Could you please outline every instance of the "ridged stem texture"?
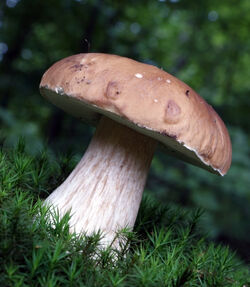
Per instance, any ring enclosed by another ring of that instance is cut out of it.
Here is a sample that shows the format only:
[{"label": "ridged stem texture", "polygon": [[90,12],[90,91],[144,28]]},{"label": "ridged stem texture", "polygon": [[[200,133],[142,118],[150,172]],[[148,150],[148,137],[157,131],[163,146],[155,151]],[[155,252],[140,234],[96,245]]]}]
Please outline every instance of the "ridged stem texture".
[{"label": "ridged stem texture", "polygon": [[100,230],[103,234],[102,244],[106,246],[113,242],[118,230],[125,228],[132,230],[134,225],[140,204],[148,172],[156,145],[155,141],[129,128],[119,124],[103,116],[98,125],[97,129],[87,150],[79,163],[65,181],[46,199],[46,203],[58,208],[60,216],[64,215],[67,211],[71,211],[71,217],[70,222],[71,230],[78,233],[83,232],[91,234]]}]

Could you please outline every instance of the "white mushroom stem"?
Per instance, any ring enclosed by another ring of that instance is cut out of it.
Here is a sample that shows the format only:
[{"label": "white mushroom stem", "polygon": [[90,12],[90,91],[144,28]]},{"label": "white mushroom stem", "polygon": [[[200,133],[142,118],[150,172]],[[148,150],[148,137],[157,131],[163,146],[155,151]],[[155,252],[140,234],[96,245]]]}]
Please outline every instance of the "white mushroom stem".
[{"label": "white mushroom stem", "polygon": [[71,209],[71,217],[70,222],[71,230],[77,233],[84,232],[89,235],[100,230],[103,234],[102,243],[106,246],[113,242],[115,236],[117,231],[125,227],[132,230],[136,219],[142,196],[148,172],[156,145],[156,141],[141,134],[129,128],[119,124],[105,117],[102,117],[92,140],[84,155],[79,163],[68,177],[45,201],[58,209],[61,216]]}]

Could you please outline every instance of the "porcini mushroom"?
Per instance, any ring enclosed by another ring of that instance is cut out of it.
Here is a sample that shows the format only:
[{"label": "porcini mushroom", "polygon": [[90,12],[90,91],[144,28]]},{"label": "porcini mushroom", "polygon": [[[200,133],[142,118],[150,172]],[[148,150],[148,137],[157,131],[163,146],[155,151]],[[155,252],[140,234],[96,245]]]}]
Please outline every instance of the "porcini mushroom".
[{"label": "porcini mushroom", "polygon": [[173,76],[154,66],[141,63],[128,58],[112,55],[93,53],[75,55],[64,59],[56,63],[43,75],[40,85],[41,94],[55,105],[78,118],[97,125],[96,131],[90,144],[81,160],[65,181],[46,199],[46,203],[50,204],[56,207],[61,215],[70,210],[71,214],[70,224],[72,230],[78,233],[83,232],[90,234],[99,230],[103,232],[104,236],[102,242],[106,246],[112,242],[117,231],[125,227],[133,229],[150,165],[157,143],[161,144],[171,154],[193,164],[219,175],[224,175],[230,167],[231,161],[231,143],[226,127],[213,108],[209,105],[187,85]]}]

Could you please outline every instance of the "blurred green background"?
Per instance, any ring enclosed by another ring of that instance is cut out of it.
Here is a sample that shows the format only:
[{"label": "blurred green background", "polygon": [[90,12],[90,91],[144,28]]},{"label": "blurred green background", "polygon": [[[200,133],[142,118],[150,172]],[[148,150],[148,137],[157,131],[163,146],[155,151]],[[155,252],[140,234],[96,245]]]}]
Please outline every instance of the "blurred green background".
[{"label": "blurred green background", "polygon": [[47,68],[57,60],[70,55],[83,52],[101,52],[118,54],[161,67],[187,83],[211,104],[223,119],[229,130],[233,147],[233,156],[232,167],[226,176],[222,178],[169,157],[158,150],[154,158],[146,189],[164,202],[186,209],[202,207],[205,211],[202,221],[202,232],[207,233],[211,240],[228,244],[246,261],[250,262],[250,163],[249,158],[250,148],[250,79],[250,0],[212,0],[208,1],[182,0],[119,1],[83,0],[1,0],[0,5],[0,137],[1,145],[12,148],[21,136],[25,138],[27,151],[34,155],[47,146],[52,155],[58,156],[65,153],[71,153],[78,158],[82,155],[91,137],[93,129],[58,110],[40,96],[38,88],[41,77]]}]

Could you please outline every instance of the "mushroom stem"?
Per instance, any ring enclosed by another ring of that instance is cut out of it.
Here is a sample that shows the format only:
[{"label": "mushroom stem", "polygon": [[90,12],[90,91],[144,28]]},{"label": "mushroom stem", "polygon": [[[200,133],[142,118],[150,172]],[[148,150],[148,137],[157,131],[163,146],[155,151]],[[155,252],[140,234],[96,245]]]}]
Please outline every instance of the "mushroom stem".
[{"label": "mushroom stem", "polygon": [[148,172],[156,145],[156,141],[141,134],[125,126],[119,124],[103,116],[99,123],[93,138],[87,150],[79,163],[68,177],[45,201],[58,209],[61,216],[71,209],[71,215],[70,222],[71,230],[77,233],[84,232],[89,235],[100,230],[103,234],[102,244],[106,246],[113,242],[117,231],[125,227],[132,230],[136,219],[142,196]]}]

